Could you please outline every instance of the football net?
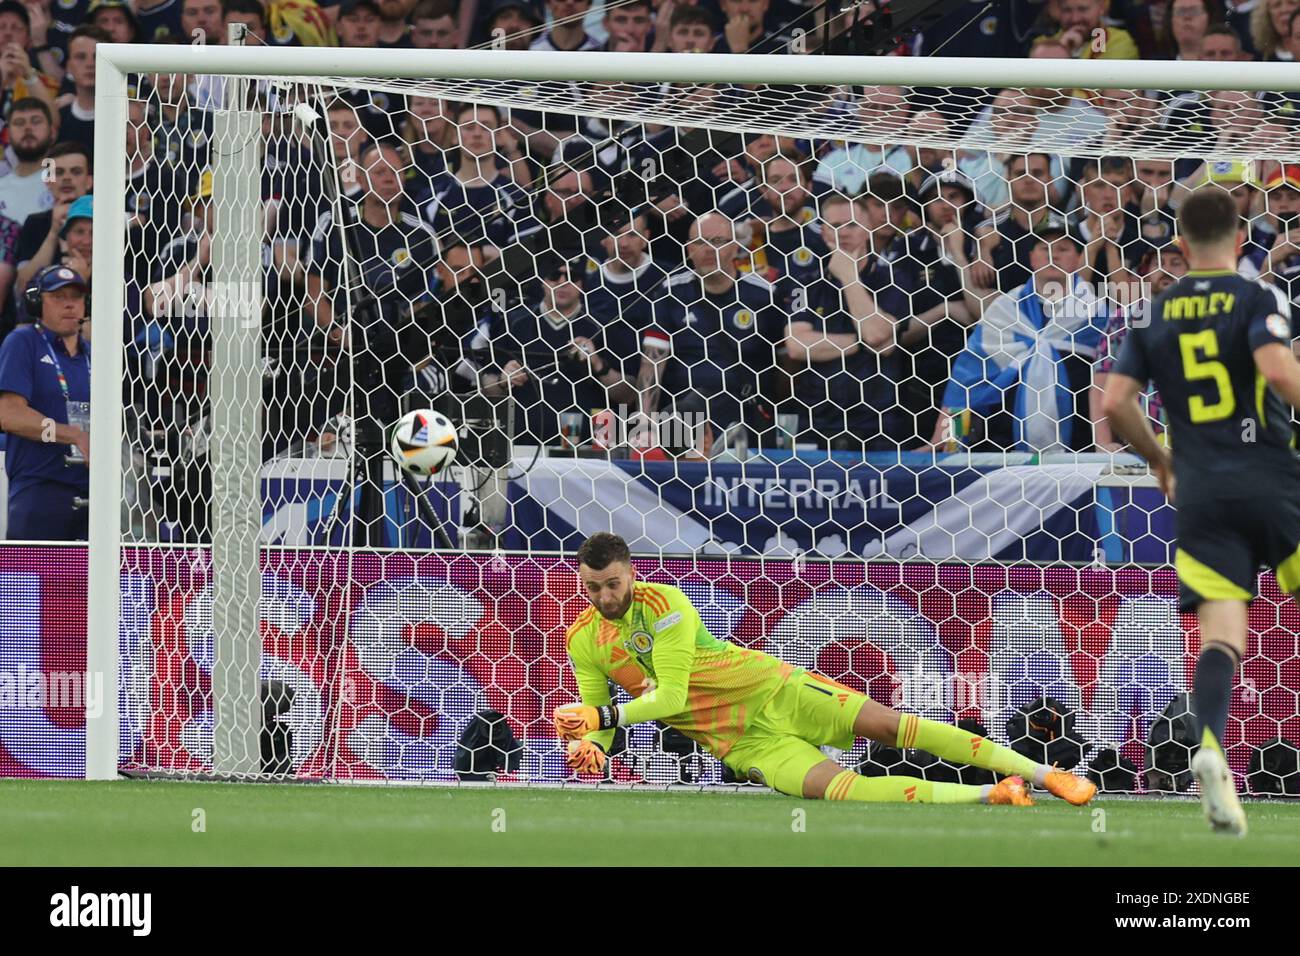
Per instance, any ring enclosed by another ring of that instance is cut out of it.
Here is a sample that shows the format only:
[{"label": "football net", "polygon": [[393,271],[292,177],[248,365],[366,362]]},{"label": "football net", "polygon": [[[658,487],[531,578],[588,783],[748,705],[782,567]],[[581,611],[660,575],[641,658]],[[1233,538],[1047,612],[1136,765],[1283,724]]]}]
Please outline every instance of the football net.
[{"label": "football net", "polygon": [[[1294,97],[1275,72],[1260,73],[1272,91],[1223,92],[1250,74],[1182,64],[992,63],[807,58],[460,53],[444,57],[329,51],[183,50],[143,47],[101,55],[96,259],[126,264],[122,284],[95,276],[96,362],[90,661],[121,674],[118,710],[89,724],[88,771],[349,780],[592,782],[569,771],[548,715],[576,697],[564,630],[585,604],[569,555],[588,533],[611,529],[629,540],[643,576],[683,586],[714,634],[815,670],[891,705],[956,722],[1102,777],[1111,789],[1188,789],[1191,731],[1183,714],[1198,639],[1175,603],[1171,510],[1098,416],[1100,388],[1126,329],[1187,265],[1173,240],[1176,209],[1189,190],[1212,183],[1232,192],[1250,225],[1240,269],[1285,290],[1297,271]],[[1298,728],[1295,611],[1266,578],[1227,743],[1234,768],[1260,790],[1280,789]],[[708,785],[735,779],[694,741],[659,725],[620,731],[605,779],[622,783]],[[970,770],[864,743],[835,757],[862,771],[967,780]],[[403,441],[455,447],[454,462],[428,479],[407,474],[392,455],[394,427],[410,412]]]}]

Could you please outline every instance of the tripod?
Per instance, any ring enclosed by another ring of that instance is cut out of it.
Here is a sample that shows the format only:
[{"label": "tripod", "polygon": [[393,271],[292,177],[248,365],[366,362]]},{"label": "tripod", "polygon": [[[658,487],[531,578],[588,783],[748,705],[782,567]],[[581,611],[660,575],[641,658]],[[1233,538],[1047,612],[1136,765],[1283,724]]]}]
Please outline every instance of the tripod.
[{"label": "tripod", "polygon": [[[335,502],[330,516],[321,527],[316,543],[328,545],[336,527],[340,526],[350,511],[353,524],[353,544],[377,548],[385,547],[384,531],[387,520],[383,473],[385,452],[381,441],[376,452],[374,441],[362,442],[359,436],[355,442],[356,456]],[[454,551],[455,546],[443,523],[425,497],[425,489],[405,470],[396,468],[401,484],[415,503],[420,518],[430,530],[437,547]],[[397,546],[402,548],[402,530],[399,526]],[[355,425],[358,435],[366,423],[359,422]]]},{"label": "tripod", "polygon": [[416,504],[420,517],[432,531],[439,546],[447,550],[453,550],[454,545],[442,522],[438,518],[425,496],[424,491],[414,477],[405,471],[401,471],[401,479],[402,483]]}]

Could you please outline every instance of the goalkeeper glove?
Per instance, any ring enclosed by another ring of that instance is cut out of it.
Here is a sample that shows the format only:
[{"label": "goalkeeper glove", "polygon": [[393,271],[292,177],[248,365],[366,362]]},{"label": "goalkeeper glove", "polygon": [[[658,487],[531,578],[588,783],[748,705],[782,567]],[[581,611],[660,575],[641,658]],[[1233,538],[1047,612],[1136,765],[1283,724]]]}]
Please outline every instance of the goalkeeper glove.
[{"label": "goalkeeper glove", "polygon": [[568,764],[573,771],[580,774],[604,774],[607,759],[604,751],[599,745],[592,741],[584,740],[569,741],[567,757]]},{"label": "goalkeeper glove", "polygon": [[611,704],[594,707],[576,703],[554,708],[553,719],[557,735],[560,739],[573,740],[583,737],[590,732],[609,729],[618,726],[619,714],[617,705]]}]

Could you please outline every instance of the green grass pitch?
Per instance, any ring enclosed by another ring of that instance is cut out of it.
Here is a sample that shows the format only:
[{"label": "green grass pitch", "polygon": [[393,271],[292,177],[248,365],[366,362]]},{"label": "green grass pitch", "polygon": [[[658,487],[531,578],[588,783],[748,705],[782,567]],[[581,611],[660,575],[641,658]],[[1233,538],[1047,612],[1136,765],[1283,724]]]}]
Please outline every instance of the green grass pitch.
[{"label": "green grass pitch", "polygon": [[[1044,795],[1035,808],[822,803],[766,794],[462,788],[369,787],[128,781],[100,782],[0,781],[0,862],[11,865],[292,865],[608,864],[614,860],[637,864],[896,865],[1292,865],[1300,856],[1300,803],[1256,802],[1246,806],[1252,832],[1244,841],[1210,834],[1197,803],[1165,800],[1102,800],[1078,809]],[[206,832],[193,832],[195,810],[201,810]]]}]

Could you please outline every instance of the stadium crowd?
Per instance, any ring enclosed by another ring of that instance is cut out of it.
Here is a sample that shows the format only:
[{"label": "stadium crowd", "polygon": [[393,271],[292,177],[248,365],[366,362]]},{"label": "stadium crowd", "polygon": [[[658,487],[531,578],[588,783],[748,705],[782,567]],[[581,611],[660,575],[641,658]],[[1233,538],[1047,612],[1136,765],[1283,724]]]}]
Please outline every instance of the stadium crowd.
[{"label": "stadium crowd", "polygon": [[[794,439],[831,451],[1118,450],[1094,406],[1129,319],[1187,267],[1173,235],[1174,212],[1189,190],[1211,182],[1231,191],[1252,223],[1239,268],[1300,296],[1300,166],[1179,158],[1188,148],[1284,155],[1295,141],[1296,95],[1112,90],[936,90],[881,87],[828,90],[810,109],[883,144],[732,133],[563,113],[563,96],[548,110],[507,109],[361,87],[310,100],[327,123],[329,156],[287,108],[307,94],[261,81],[253,94],[265,116],[263,300],[267,358],[267,457],[326,441],[348,383],[357,383],[377,421],[449,395],[515,399],[516,444],[555,444],[564,435],[601,443],[591,413],[615,408],[706,423],[696,444],[657,453],[702,455],[739,428],[760,445],[775,442],[778,422],[796,422]],[[30,287],[59,265],[90,281],[127,283],[128,397],[139,434],[166,443],[202,415],[211,287],[213,114],[228,89],[219,77],[133,76],[126,209],[129,229],[126,271],[92,270],[95,47],[99,42],[223,43],[228,21],[247,24],[249,45],[770,53],[812,53],[823,37],[821,5],[779,0],[368,0],[135,0],[0,1],[0,338],[32,325]],[[1300,52],[1299,0],[1043,0],[971,0],[900,45],[892,55],[1290,61]],[[745,88],[660,88],[651,94],[722,112],[765,94]],[[52,461],[42,481],[73,483],[72,466]],[[0,343],[0,393],[19,354]],[[870,15],[869,4],[843,14],[832,4],[836,23]],[[643,430],[632,443],[643,451],[657,442]]]}]

